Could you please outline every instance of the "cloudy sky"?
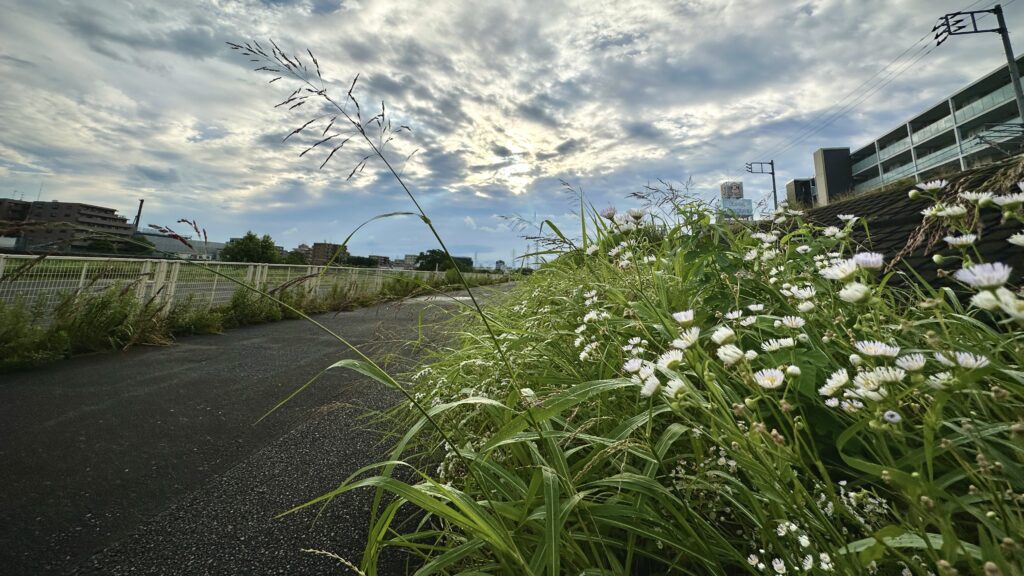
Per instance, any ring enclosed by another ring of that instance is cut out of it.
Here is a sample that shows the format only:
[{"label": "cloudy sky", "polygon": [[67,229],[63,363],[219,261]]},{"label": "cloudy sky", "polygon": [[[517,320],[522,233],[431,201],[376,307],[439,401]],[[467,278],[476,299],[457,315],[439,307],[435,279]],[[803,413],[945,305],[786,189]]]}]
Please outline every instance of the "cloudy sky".
[{"label": "cloudy sky", "polygon": [[[0,196],[79,201],[107,205],[133,215],[138,198],[146,198],[143,224],[170,224],[181,218],[196,218],[217,241],[251,231],[270,234],[283,246],[341,239],[374,214],[412,209],[410,201],[374,161],[352,181],[345,180],[362,150],[341,151],[322,171],[320,149],[301,158],[302,136],[282,143],[285,134],[322,112],[312,104],[289,111],[275,107],[295,86],[250,70],[252,64],[224,43],[273,38],[285,51],[315,53],[330,93],[342,99],[354,75],[361,74],[355,95],[368,108],[385,101],[394,124],[411,127],[388,146],[409,184],[454,251],[488,263],[522,253],[525,243],[506,217],[550,218],[571,230],[572,206],[559,181],[581,186],[594,206],[631,206],[625,196],[659,179],[678,183],[692,176],[697,194],[714,198],[720,180],[741,178],[755,202],[770,193],[770,179],[742,174],[744,161],[776,159],[781,187],[791,178],[812,175],[812,150],[822,146],[859,146],[1004,62],[995,34],[958,37],[927,55],[853,110],[781,154],[780,150],[844,102],[843,98],[930,30],[936,16],[965,7],[971,0],[750,0],[579,1],[213,0],[207,2],[0,0]],[[352,239],[352,253],[396,256],[436,246],[420,221],[404,217],[372,223]],[[1024,50],[1024,4],[1005,7],[1017,50]]]}]

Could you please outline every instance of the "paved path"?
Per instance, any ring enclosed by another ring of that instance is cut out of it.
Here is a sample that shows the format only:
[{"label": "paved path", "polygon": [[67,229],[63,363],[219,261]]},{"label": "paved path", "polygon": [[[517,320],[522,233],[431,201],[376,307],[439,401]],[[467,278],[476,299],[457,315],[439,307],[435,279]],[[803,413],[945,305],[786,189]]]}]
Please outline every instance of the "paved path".
[{"label": "paved path", "polygon": [[[300,552],[300,548],[324,548],[358,561],[365,530],[369,493],[348,495],[331,506],[314,525],[315,510],[275,520],[273,515],[321,494],[380,453],[383,436],[358,417],[393,404],[396,394],[348,371],[334,371],[263,422],[253,424],[268,409],[331,362],[353,354],[305,321],[287,321],[233,330],[221,335],[189,337],[168,348],[137,348],[127,352],[81,357],[29,371],[0,376],[0,574],[280,574],[345,572],[334,561]],[[412,355],[411,347],[396,345],[416,338],[421,313],[437,319],[444,301],[422,300],[318,317],[324,323],[376,357]],[[402,572],[396,558],[383,573]]]}]

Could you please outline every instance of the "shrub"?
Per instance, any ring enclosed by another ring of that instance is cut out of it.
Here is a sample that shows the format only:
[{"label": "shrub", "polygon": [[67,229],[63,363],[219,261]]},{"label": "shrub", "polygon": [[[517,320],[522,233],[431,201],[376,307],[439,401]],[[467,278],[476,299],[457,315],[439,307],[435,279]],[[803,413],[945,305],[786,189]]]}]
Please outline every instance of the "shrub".
[{"label": "shrub", "polygon": [[222,311],[215,308],[207,308],[200,304],[197,305],[195,296],[191,294],[183,300],[177,301],[171,308],[167,316],[167,323],[170,333],[174,335],[215,334],[222,333],[224,320]]},{"label": "shrub", "polygon": [[0,302],[0,371],[42,363],[59,355],[47,337],[47,332],[41,325],[44,302],[38,301],[31,308],[22,300],[18,300],[13,303]]},{"label": "shrub", "polygon": [[224,327],[235,327],[277,321],[282,319],[282,314],[280,306],[272,300],[250,290],[240,288],[234,292],[229,304],[224,312]]},{"label": "shrub", "polygon": [[116,284],[96,292],[82,290],[60,294],[48,332],[48,340],[62,343],[63,353],[68,354],[125,348],[134,344],[145,343],[159,344],[168,342],[161,306],[156,301],[139,302],[132,285]]}]

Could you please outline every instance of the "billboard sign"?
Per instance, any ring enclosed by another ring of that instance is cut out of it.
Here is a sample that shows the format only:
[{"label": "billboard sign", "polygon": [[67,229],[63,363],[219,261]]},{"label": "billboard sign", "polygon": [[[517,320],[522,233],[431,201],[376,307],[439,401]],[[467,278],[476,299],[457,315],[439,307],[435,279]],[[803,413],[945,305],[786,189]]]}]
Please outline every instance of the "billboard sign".
[{"label": "billboard sign", "polygon": [[725,213],[740,217],[753,217],[752,199],[736,198],[723,198],[721,201],[721,211]]},{"label": "billboard sign", "polygon": [[722,199],[739,199],[743,198],[743,185],[741,181],[727,181],[720,184],[720,194]]}]

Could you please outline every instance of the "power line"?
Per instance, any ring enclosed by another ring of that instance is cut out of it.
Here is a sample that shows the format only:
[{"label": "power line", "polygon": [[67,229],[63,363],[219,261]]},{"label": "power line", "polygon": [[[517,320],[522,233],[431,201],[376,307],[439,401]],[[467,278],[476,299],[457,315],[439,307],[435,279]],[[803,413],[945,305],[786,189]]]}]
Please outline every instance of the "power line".
[{"label": "power line", "polygon": [[[880,75],[888,70],[910,52],[918,48],[907,65],[892,70],[874,86],[851,102],[842,105],[838,111],[821,110],[815,117],[808,121],[804,128],[791,140],[780,148],[778,146],[766,157],[775,157],[830,125],[841,116],[866,99],[921,60],[930,53],[931,49],[922,54],[928,45],[917,47],[933,34],[930,30],[907,48],[891,61],[857,86],[836,103],[841,103],[858,93],[861,89],[870,84]],[[975,0],[961,10],[967,10],[983,0]],[[815,123],[827,116],[828,120],[823,124],[816,127]],[[1009,0],[1008,5],[1017,0]]]}]

